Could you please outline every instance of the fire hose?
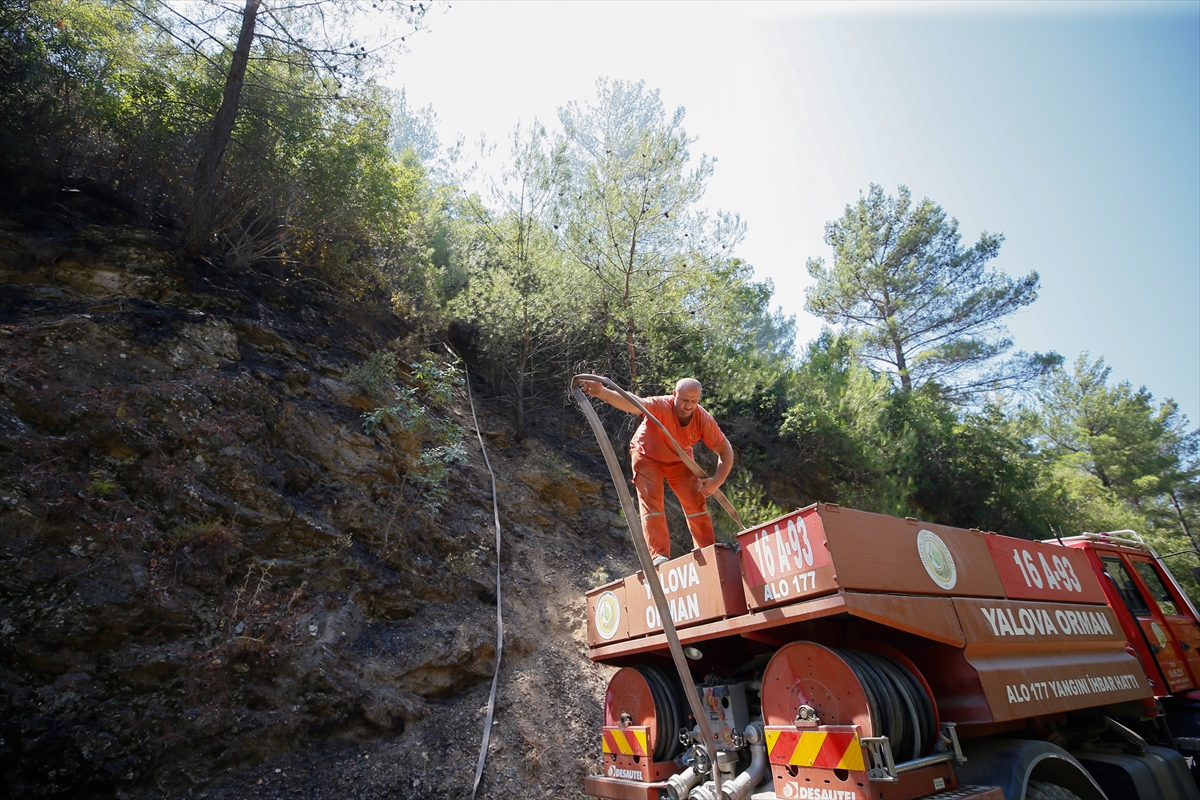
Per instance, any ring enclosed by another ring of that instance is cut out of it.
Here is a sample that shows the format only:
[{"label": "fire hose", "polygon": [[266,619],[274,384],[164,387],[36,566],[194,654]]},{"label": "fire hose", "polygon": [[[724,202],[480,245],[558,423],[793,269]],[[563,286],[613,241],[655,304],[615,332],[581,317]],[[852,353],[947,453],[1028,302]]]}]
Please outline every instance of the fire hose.
[{"label": "fire hose", "polygon": [[[605,377],[589,374],[579,374],[572,379],[571,392],[590,424],[603,453],[619,498],[647,584],[651,591],[674,664],[705,747],[712,769],[715,797],[722,798],[720,770],[716,768],[717,760],[713,734],[681,646],[675,626],[660,582],[649,577],[656,574],[642,530],[641,520],[635,509],[621,468],[610,440],[599,418],[587,397],[578,387],[579,380],[597,381],[607,388],[616,392],[658,427],[681,459],[697,477],[703,479],[708,477],[704,470],[686,453],[661,422],[651,415],[638,398],[628,393]],[[737,512],[719,488],[713,495],[739,527],[743,527]]]}]

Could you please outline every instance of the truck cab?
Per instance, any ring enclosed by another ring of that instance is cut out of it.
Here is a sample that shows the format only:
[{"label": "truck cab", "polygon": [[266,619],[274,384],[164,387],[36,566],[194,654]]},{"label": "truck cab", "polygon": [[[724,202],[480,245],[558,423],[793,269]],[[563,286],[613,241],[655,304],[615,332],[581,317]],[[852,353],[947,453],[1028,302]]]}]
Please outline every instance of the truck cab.
[{"label": "truck cab", "polygon": [[1139,535],[1131,530],[1111,533],[1085,534],[1063,540],[1064,546],[1085,552],[1091,567],[1100,578],[1108,603],[1115,613],[1132,651],[1136,655],[1163,710],[1166,723],[1180,748],[1196,753],[1200,735],[1200,619],[1195,608],[1163,561]]}]

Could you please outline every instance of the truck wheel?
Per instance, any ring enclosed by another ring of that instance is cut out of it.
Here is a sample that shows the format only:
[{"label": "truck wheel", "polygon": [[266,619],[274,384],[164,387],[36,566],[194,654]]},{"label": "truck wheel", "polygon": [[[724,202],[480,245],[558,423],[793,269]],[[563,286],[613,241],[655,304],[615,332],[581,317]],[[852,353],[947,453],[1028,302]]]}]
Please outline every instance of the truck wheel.
[{"label": "truck wheel", "polygon": [[1080,800],[1078,795],[1059,785],[1039,780],[1030,780],[1025,791],[1025,800]]}]

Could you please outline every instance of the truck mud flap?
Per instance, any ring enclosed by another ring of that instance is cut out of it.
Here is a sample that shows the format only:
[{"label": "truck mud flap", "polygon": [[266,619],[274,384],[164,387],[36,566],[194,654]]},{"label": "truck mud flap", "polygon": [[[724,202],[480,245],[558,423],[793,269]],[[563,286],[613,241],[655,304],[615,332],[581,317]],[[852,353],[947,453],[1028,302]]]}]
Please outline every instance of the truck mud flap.
[{"label": "truck mud flap", "polygon": [[1084,751],[1074,751],[1074,755],[1105,789],[1111,798],[1139,798],[1143,800],[1200,800],[1200,793],[1192,777],[1185,758],[1173,749],[1150,746],[1145,753],[1131,753],[1119,746],[1103,746]]},{"label": "truck mud flap", "polygon": [[1082,800],[1127,800],[1118,794],[1106,795],[1085,767],[1073,756],[1062,748],[1042,740],[990,739],[964,740],[961,746],[968,761],[955,767],[955,773],[961,784],[992,785],[1001,787],[1005,800],[1024,800],[1026,787],[1032,777],[1059,785],[1074,793]]}]

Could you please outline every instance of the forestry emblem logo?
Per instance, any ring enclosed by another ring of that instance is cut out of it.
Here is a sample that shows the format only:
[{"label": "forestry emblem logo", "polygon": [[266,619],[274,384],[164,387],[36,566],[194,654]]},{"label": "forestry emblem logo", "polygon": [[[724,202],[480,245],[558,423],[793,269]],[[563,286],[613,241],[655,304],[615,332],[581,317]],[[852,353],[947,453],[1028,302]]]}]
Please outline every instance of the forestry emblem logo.
[{"label": "forestry emblem logo", "polygon": [[1160,648],[1165,649],[1168,644],[1168,638],[1166,634],[1157,622],[1151,622],[1151,628],[1153,633],[1158,642]]},{"label": "forestry emblem logo", "polygon": [[934,532],[927,530],[921,530],[917,537],[917,547],[923,566],[933,581],[942,589],[949,590],[956,586],[957,576],[956,567],[951,553],[941,538]]},{"label": "forestry emblem logo", "polygon": [[606,640],[612,639],[616,633],[620,624],[621,610],[617,597],[612,591],[606,591],[600,595],[594,608],[594,616],[596,629],[600,636]]}]

